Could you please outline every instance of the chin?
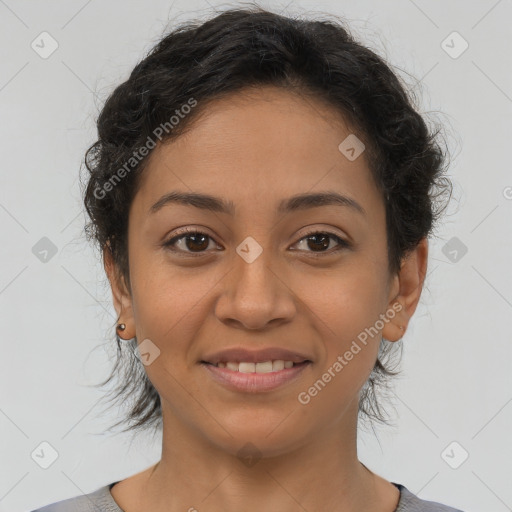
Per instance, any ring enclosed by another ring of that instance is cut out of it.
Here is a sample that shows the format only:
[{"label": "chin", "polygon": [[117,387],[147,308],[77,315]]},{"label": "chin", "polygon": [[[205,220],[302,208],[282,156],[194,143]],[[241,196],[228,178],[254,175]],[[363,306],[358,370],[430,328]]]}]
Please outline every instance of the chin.
[{"label": "chin", "polygon": [[226,452],[238,457],[242,457],[246,455],[257,457],[275,457],[294,450],[302,444],[308,435],[305,424],[304,428],[290,417],[289,422],[286,418],[288,414],[284,409],[266,415],[246,410],[232,415],[228,418],[224,417],[222,424],[226,430],[220,438],[211,435],[211,430],[207,435],[212,443]]},{"label": "chin", "polygon": [[218,448],[227,453],[238,458],[249,467],[259,460],[269,458],[280,456],[295,450],[300,444],[300,438],[293,438],[289,436],[279,437],[268,436],[265,434],[258,435],[248,431],[245,435],[235,435],[229,439],[217,444]]}]

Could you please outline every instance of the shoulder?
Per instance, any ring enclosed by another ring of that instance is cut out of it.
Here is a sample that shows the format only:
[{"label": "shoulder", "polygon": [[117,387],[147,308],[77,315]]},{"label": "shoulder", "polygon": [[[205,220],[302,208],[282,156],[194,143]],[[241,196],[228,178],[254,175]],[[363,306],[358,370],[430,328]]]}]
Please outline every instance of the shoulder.
[{"label": "shoulder", "polygon": [[463,512],[463,511],[435,502],[422,500],[411,492],[404,486],[393,482],[393,484],[399,488],[400,492],[400,500],[397,508],[395,512]]},{"label": "shoulder", "polygon": [[115,502],[109,490],[116,482],[104,486],[91,493],[60,501],[37,509],[31,512],[123,512]]}]

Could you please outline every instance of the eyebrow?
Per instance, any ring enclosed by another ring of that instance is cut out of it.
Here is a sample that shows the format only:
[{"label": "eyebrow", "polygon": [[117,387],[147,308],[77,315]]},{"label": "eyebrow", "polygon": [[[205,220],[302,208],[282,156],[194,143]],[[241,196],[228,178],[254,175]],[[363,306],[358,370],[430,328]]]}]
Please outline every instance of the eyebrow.
[{"label": "eyebrow", "polygon": [[[293,196],[280,202],[277,209],[278,213],[285,213],[318,207],[334,205],[348,207],[361,214],[366,216],[366,211],[360,204],[350,197],[335,192],[329,191],[330,192],[306,193]],[[195,207],[199,209],[204,210],[231,215],[235,214],[235,206],[232,201],[205,194],[189,192],[183,192],[173,191],[162,196],[149,210],[149,214],[155,213],[165,206],[171,204],[178,204]]]}]

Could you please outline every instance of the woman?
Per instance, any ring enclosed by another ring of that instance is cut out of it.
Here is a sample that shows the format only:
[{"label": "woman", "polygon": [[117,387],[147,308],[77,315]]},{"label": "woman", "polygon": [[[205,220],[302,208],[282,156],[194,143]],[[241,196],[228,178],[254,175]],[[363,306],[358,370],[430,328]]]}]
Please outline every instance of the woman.
[{"label": "woman", "polygon": [[131,357],[121,395],[135,400],[128,418],[132,428],[162,427],[162,460],[140,473],[89,494],[44,507],[39,511],[263,511],[455,511],[445,505],[421,500],[402,485],[376,475],[357,459],[357,418],[384,419],[375,394],[392,373],[388,365],[418,305],[427,269],[428,238],[441,211],[437,199],[451,187],[443,175],[444,153],[393,72],[382,59],[356,41],[340,23],[295,20],[257,8],[229,10],[204,23],[181,27],[162,39],[109,98],[98,120],[99,139],[89,150],[85,161],[90,174],[84,202],[91,219],[89,234],[100,246],[118,317],[117,336],[120,353]]}]

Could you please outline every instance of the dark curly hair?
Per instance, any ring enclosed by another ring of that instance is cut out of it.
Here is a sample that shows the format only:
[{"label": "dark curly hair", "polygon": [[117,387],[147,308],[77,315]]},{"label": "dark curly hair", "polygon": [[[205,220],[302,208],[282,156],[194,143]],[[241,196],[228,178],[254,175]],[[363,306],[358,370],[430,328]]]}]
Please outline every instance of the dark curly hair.
[{"label": "dark curly hair", "polygon": [[[85,165],[90,175],[84,191],[84,203],[91,220],[85,227],[87,238],[96,241],[102,253],[105,248],[110,251],[118,271],[131,291],[128,258],[127,232],[129,209],[150,154],[142,149],[181,136],[207,107],[209,102],[249,87],[272,86],[286,89],[325,102],[339,112],[366,146],[365,154],[372,174],[385,202],[388,249],[389,271],[396,274],[403,258],[424,238],[432,234],[437,220],[444,209],[442,197],[451,195],[451,181],[444,175],[448,153],[446,146],[440,144],[441,126],[431,131],[415,106],[411,94],[385,61],[354,38],[341,20],[307,20],[280,15],[256,6],[227,10],[204,22],[184,23],[163,37],[134,68],[128,79],[117,87],[108,98],[97,120],[98,139],[86,152]],[[115,424],[129,423],[125,431],[162,426],[160,397],[148,378],[142,364],[134,354],[138,342],[134,339],[122,345],[117,339],[117,360],[110,376],[101,386],[120,374],[120,380],[114,389],[113,399],[129,399],[131,403],[125,419]],[[375,366],[361,392],[359,406],[360,416],[386,423],[384,412],[378,402],[376,392],[387,389],[389,377],[398,373],[394,371],[402,349],[401,340],[392,344],[383,338]]]}]

